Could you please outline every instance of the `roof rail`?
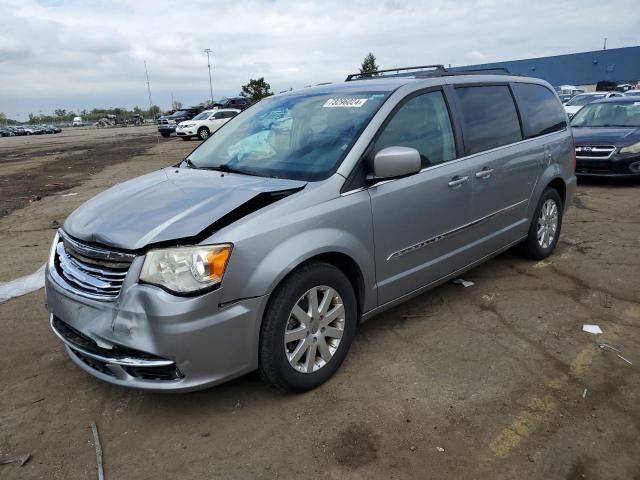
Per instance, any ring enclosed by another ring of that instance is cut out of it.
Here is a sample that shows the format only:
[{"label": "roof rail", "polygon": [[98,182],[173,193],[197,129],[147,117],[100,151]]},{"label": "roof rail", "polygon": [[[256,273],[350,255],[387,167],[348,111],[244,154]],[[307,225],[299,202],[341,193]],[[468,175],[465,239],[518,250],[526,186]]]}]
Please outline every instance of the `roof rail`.
[{"label": "roof rail", "polygon": [[351,81],[365,79],[371,79],[383,77],[414,77],[418,78],[448,76],[483,74],[509,75],[513,75],[508,69],[503,67],[483,68],[477,68],[466,70],[458,69],[463,67],[456,67],[453,69],[446,69],[443,65],[431,65],[381,70],[370,72],[353,74],[349,74],[345,81]]},{"label": "roof rail", "polygon": [[[411,74],[411,71],[418,70],[428,70],[431,72],[446,72],[444,65],[438,64],[430,65],[408,67],[404,67],[374,71],[370,72],[349,74],[345,81],[350,81],[371,78],[378,78],[381,76],[399,76],[403,75]],[[392,75],[382,75],[382,74],[394,72]]]},{"label": "roof rail", "polygon": [[479,68],[475,68],[467,70],[457,69],[460,68],[465,68],[463,67],[455,67],[457,68],[447,71],[454,75],[461,75],[484,74],[491,74],[489,73],[498,74],[507,74],[511,75],[511,72],[505,67],[495,67]]}]

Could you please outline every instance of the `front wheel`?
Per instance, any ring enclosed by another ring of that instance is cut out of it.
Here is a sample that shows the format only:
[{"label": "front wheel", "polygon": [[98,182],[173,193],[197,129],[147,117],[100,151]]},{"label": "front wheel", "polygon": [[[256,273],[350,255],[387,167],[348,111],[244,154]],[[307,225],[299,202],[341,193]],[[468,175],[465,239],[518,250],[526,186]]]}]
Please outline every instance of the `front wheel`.
[{"label": "front wheel", "polygon": [[201,127],[198,131],[198,137],[202,140],[204,141],[205,140],[209,137],[210,133],[208,129],[205,127]]},{"label": "front wheel", "polygon": [[259,373],[266,382],[285,391],[302,392],[315,388],[327,381],[339,368],[346,356],[354,336],[357,322],[357,312],[356,297],[350,282],[342,271],[330,264],[315,262],[303,266],[291,273],[275,291],[265,312],[261,330],[259,350]]},{"label": "front wheel", "polygon": [[163,137],[168,138],[170,136],[170,132],[160,132],[162,136]]},{"label": "front wheel", "polygon": [[190,140],[190,137],[184,136],[180,137],[182,138],[182,140],[186,141]]},{"label": "front wheel", "polygon": [[547,187],[541,196],[535,211],[529,230],[527,238],[521,246],[522,253],[527,257],[537,260],[541,260],[546,258],[552,254],[557,244],[561,230],[563,207],[562,201],[557,191],[553,188]]}]

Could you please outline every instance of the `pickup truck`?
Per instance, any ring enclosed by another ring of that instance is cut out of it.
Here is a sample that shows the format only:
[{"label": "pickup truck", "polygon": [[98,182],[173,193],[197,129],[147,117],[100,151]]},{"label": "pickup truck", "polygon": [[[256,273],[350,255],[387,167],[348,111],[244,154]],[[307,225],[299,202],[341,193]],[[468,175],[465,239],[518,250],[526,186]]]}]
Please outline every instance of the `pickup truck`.
[{"label": "pickup truck", "polygon": [[200,113],[203,109],[193,108],[181,109],[167,116],[162,116],[158,118],[157,123],[159,133],[164,137],[168,137],[176,131],[176,126],[181,122],[191,119]]}]

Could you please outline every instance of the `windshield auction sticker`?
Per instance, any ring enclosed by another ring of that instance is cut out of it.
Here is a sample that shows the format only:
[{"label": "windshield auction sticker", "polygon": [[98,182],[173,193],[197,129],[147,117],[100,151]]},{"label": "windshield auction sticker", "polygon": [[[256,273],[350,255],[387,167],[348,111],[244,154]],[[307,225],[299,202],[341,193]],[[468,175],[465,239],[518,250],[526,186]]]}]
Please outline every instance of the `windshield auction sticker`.
[{"label": "windshield auction sticker", "polygon": [[363,98],[340,98],[336,99],[328,99],[323,106],[323,108],[359,108],[363,106],[367,99]]}]

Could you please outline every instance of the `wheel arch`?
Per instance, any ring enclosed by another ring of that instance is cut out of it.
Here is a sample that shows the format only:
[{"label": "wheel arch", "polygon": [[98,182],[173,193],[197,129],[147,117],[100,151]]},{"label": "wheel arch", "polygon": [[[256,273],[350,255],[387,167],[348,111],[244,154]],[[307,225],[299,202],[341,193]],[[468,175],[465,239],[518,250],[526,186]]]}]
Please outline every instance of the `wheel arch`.
[{"label": "wheel arch", "polygon": [[562,203],[562,210],[564,211],[566,208],[566,203],[567,187],[565,181],[560,177],[555,177],[548,182],[545,188],[551,187],[556,190],[560,196]]}]

